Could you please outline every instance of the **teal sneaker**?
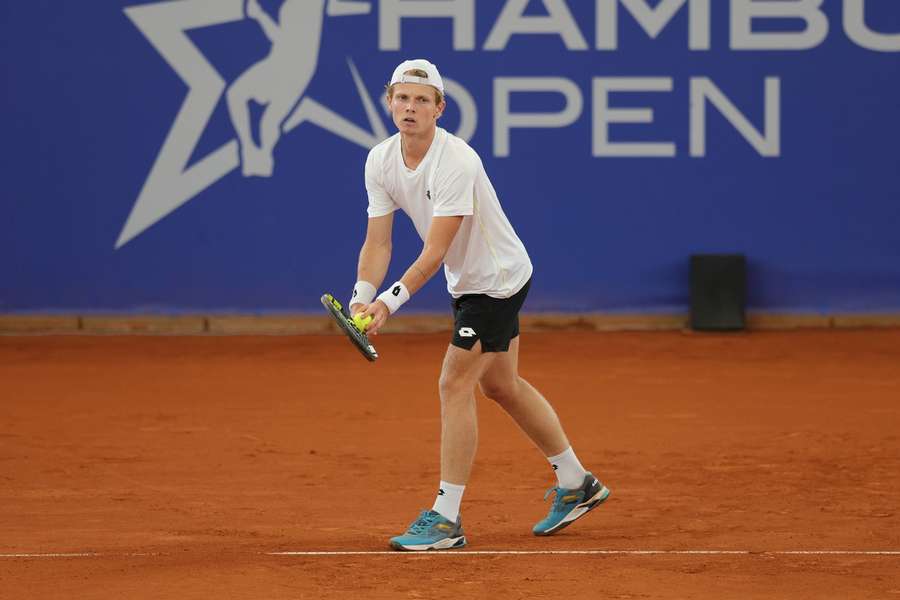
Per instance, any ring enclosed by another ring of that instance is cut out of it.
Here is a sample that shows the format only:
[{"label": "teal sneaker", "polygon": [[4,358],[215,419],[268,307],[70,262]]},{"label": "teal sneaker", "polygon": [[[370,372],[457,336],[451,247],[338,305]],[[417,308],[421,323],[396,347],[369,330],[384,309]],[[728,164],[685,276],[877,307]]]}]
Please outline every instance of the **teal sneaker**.
[{"label": "teal sneaker", "polygon": [[405,534],[392,538],[389,543],[393,549],[405,551],[419,551],[453,549],[460,548],[466,545],[466,539],[462,530],[460,517],[455,524],[434,510],[426,510],[411,524]]},{"label": "teal sneaker", "polygon": [[603,485],[598,479],[588,472],[581,487],[576,489],[570,489],[555,487],[550,489],[545,496],[545,501],[554,491],[556,495],[548,516],[534,526],[533,531],[534,535],[543,536],[552,535],[586,514],[594,508],[604,502],[610,496],[610,490]]}]

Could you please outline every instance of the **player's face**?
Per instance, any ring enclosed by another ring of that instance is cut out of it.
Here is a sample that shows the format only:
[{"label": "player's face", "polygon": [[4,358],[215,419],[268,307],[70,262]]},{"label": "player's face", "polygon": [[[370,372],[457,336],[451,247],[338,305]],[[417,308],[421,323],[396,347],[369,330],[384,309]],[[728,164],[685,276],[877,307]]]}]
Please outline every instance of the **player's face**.
[{"label": "player's face", "polygon": [[408,83],[394,85],[393,94],[389,104],[394,123],[401,133],[412,134],[425,133],[436,127],[436,122],[443,112],[446,103],[442,101],[440,104],[436,104],[435,89],[428,85]]}]

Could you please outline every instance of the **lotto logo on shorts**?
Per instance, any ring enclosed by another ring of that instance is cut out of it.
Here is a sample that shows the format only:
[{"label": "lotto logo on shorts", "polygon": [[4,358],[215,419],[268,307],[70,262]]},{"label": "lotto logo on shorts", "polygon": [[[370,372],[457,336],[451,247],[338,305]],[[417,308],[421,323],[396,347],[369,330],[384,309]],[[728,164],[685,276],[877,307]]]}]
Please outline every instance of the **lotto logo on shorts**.
[{"label": "lotto logo on shorts", "polygon": [[469,327],[461,327],[458,332],[461,337],[473,337],[477,335],[473,329]]}]

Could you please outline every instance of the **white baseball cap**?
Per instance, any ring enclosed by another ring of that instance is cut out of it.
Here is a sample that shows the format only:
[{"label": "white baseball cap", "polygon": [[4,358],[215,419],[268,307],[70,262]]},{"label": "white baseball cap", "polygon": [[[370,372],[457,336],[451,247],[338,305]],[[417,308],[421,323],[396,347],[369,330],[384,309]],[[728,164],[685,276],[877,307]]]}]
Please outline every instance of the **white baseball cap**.
[{"label": "white baseball cap", "polygon": [[[394,71],[389,85],[393,85],[399,83],[412,83],[428,85],[436,88],[442,95],[445,94],[442,79],[435,65],[424,59],[414,59],[402,62]],[[427,73],[427,77],[421,77],[405,74],[406,72],[415,69],[421,70]]]}]

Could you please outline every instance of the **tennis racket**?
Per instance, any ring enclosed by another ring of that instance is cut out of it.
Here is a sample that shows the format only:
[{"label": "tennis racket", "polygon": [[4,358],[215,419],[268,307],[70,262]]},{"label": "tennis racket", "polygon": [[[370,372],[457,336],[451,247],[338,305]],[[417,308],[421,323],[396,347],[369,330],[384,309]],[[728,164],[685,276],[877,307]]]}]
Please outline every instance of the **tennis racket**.
[{"label": "tennis racket", "polygon": [[366,335],[354,322],[351,317],[347,315],[342,306],[331,294],[326,293],[321,298],[321,302],[329,314],[341,330],[346,334],[353,344],[366,359],[373,363],[378,358],[378,354],[374,346],[370,344]]}]

